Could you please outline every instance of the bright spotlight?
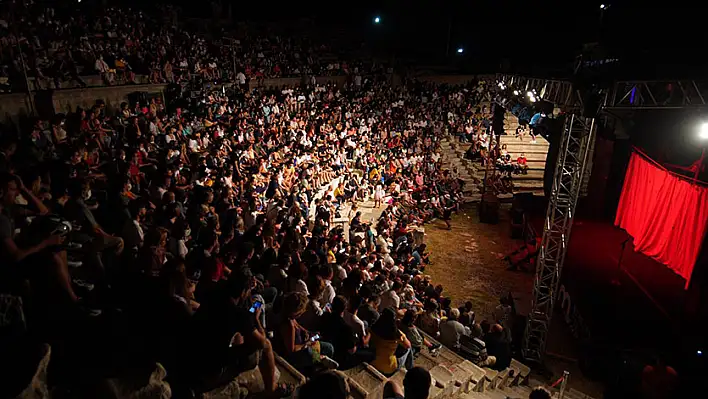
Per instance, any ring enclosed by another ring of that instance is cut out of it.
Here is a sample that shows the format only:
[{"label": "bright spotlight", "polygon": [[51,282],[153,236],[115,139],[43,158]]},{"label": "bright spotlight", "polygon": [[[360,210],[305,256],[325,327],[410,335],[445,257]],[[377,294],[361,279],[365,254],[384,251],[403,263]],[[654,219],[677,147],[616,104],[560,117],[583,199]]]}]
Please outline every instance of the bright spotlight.
[{"label": "bright spotlight", "polygon": [[708,140],[708,122],[702,124],[699,130],[699,138],[703,139],[704,140]]},{"label": "bright spotlight", "polygon": [[374,23],[379,24],[381,20],[382,19],[378,16],[377,15],[374,19]]},{"label": "bright spotlight", "polygon": [[518,96],[519,95],[519,91],[518,90],[514,90],[514,95]]},{"label": "bright spotlight", "polygon": [[605,4],[601,4],[600,7],[600,9],[604,9],[602,10],[606,9],[606,5]]},{"label": "bright spotlight", "polygon": [[460,48],[457,49],[457,53],[460,54],[462,54],[464,51],[464,49],[460,47]]}]

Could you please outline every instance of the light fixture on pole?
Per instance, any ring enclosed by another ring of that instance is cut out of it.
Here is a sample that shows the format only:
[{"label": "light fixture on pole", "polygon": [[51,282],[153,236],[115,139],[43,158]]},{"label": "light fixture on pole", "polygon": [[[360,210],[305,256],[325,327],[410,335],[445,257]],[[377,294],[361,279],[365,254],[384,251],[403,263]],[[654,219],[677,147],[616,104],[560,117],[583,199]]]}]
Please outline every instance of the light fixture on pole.
[{"label": "light fixture on pole", "polygon": [[537,96],[534,90],[527,92],[527,97],[528,97],[530,102],[535,103],[537,100]]},{"label": "light fixture on pole", "polygon": [[701,156],[692,166],[695,168],[694,173],[694,179],[698,180],[699,176],[704,168],[704,164],[706,157],[706,148],[708,140],[708,122],[703,122],[700,127],[698,136],[703,142]]},{"label": "light fixture on pole", "polygon": [[381,18],[378,16],[376,16],[373,21],[374,21],[375,24],[379,24],[381,22]]},{"label": "light fixture on pole", "polygon": [[700,127],[698,137],[703,140],[708,140],[708,122],[704,122]]}]

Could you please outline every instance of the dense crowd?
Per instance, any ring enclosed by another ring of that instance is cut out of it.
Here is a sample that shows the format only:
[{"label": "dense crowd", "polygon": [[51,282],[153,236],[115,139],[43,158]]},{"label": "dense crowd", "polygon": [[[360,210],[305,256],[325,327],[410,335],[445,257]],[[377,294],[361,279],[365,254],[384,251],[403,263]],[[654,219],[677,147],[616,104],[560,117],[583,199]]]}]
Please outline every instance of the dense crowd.
[{"label": "dense crowd", "polygon": [[299,77],[305,75],[354,75],[383,68],[369,63],[347,61],[331,54],[327,45],[315,42],[302,35],[283,35],[268,29],[258,29],[253,33],[233,33],[225,31],[220,35],[195,34],[178,25],[177,11],[169,6],[161,7],[153,13],[115,7],[100,9],[85,7],[79,2],[55,8],[28,0],[3,2],[0,9],[0,92],[26,90],[23,73],[25,69],[34,89],[51,89],[63,87],[77,87],[87,85],[82,76],[100,75],[106,85],[137,83],[136,74],[145,77],[140,83],[176,83],[198,79],[215,82],[255,80],[274,77]]},{"label": "dense crowd", "polygon": [[[472,123],[475,130],[488,125],[486,112],[478,106],[484,94],[484,84],[456,87],[411,82],[395,88],[373,78],[343,87],[309,86],[272,90],[205,89],[187,105],[170,112],[156,99],[147,104],[124,104],[114,116],[101,104],[50,120],[36,120],[20,138],[4,134],[0,147],[0,273],[5,326],[13,326],[2,343],[24,340],[51,343],[54,384],[69,390],[143,364],[163,364],[176,397],[200,394],[228,383],[238,374],[259,364],[267,395],[288,395],[290,387],[276,385],[274,352],[309,377],[324,368],[348,369],[366,361],[388,376],[400,368],[412,369],[421,350],[435,354],[439,346],[422,332],[480,365],[504,370],[511,362],[511,326],[514,302],[504,298],[491,321],[477,320],[470,302],[459,308],[423,273],[430,259],[425,244],[416,239],[415,228],[439,217],[447,222],[463,200],[463,180],[442,166],[439,140]],[[382,210],[377,220],[364,220],[357,206],[369,198]]]}]

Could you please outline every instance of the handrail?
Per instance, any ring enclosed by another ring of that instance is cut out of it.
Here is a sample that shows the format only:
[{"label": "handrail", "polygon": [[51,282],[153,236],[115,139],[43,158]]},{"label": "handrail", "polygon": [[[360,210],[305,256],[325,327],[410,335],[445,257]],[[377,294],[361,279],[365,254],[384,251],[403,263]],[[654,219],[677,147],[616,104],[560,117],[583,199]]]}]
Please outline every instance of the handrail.
[{"label": "handrail", "polygon": [[563,378],[562,376],[559,380],[561,385],[560,387],[559,394],[559,399],[563,399],[564,397],[565,392],[566,388],[569,378],[570,373],[568,371],[564,371],[563,374]]}]

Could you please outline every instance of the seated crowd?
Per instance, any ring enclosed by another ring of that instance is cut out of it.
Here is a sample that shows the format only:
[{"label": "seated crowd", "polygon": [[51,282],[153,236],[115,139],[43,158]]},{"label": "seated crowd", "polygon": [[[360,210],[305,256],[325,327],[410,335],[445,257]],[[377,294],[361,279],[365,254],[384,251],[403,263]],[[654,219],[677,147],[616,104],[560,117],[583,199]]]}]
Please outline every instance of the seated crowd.
[{"label": "seated crowd", "polygon": [[[175,397],[188,397],[225,385],[241,372],[259,365],[267,395],[287,395],[289,387],[276,385],[275,352],[308,377],[323,369],[348,369],[366,361],[387,376],[402,368],[414,370],[416,356],[439,351],[438,341],[476,364],[501,370],[510,365],[513,304],[505,298],[490,321],[476,319],[471,302],[458,309],[424,272],[430,255],[414,233],[418,227],[436,217],[448,218],[463,200],[460,180],[442,166],[439,144],[454,123],[480,117],[477,86],[457,87],[410,82],[395,88],[371,81],[363,85],[303,87],[279,90],[203,90],[191,108],[170,110],[156,101],[145,107],[124,105],[114,116],[103,104],[51,121],[35,120],[20,137],[4,133],[0,149],[0,289],[6,296],[24,299],[14,303],[27,323],[0,342],[24,339],[52,344],[54,385],[73,387],[121,373],[139,363],[164,365]],[[357,204],[371,197],[383,208],[378,220],[364,220]],[[350,207],[348,230],[337,223],[346,207]]]},{"label": "seated crowd", "polygon": [[106,85],[137,83],[136,74],[147,77],[149,83],[179,83],[199,78],[211,82],[237,81],[243,84],[249,79],[255,80],[274,77],[299,77],[303,75],[349,75],[356,76],[383,68],[379,66],[329,57],[329,46],[313,42],[301,35],[287,36],[271,30],[259,30],[257,35],[246,32],[223,32],[223,37],[209,39],[207,35],[192,34],[177,25],[177,10],[170,6],[158,6],[154,12],[145,12],[128,8],[95,8],[74,2],[52,7],[30,0],[3,2],[0,10],[0,92],[24,91],[23,60],[29,78],[34,79],[34,89],[49,89],[60,88],[64,82],[70,82],[70,87],[87,86],[82,76],[100,75]]}]

